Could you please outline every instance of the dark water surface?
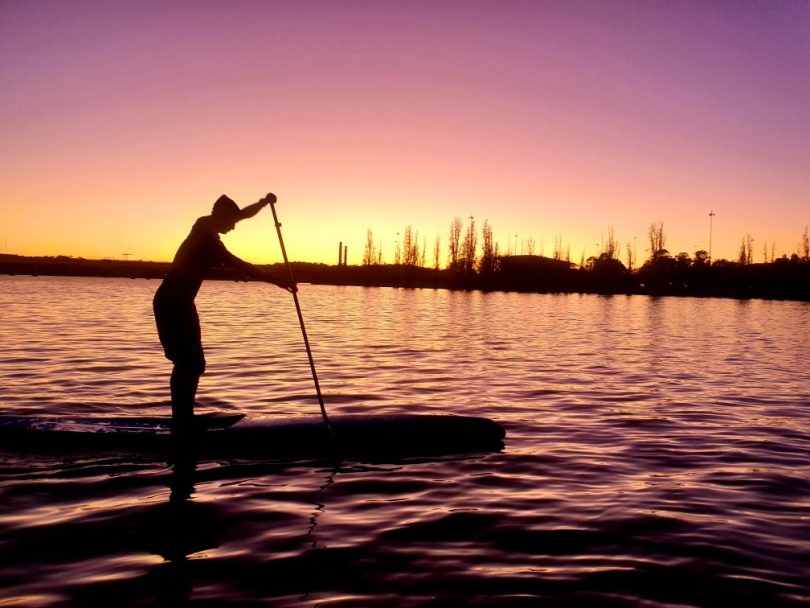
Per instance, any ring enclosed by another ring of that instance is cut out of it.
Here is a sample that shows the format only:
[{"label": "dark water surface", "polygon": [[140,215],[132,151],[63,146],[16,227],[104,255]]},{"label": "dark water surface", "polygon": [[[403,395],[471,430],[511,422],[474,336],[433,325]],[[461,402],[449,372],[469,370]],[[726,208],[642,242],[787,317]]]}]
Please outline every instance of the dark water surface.
[{"label": "dark water surface", "polygon": [[[810,604],[810,365],[810,304],[787,302],[512,294],[303,286],[300,298],[330,413],[454,413],[492,417],[508,429],[502,453],[395,463],[207,461],[182,474],[155,457],[111,453],[56,455],[0,449],[0,605],[39,606],[265,605],[270,606],[777,606]],[[82,414],[92,416],[165,414],[169,364],[163,359],[150,317],[155,281],[0,276],[0,415]],[[290,294],[263,284],[206,283],[198,299],[210,369],[200,384],[200,410],[245,411],[250,417],[319,414]]]}]

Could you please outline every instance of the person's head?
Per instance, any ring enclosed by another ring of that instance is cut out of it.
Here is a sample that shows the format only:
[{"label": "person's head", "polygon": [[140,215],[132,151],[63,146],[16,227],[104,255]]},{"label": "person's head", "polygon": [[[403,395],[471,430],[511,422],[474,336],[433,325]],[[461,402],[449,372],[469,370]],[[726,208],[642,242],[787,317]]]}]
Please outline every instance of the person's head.
[{"label": "person's head", "polygon": [[227,196],[223,194],[214,203],[211,216],[214,220],[219,233],[226,233],[233,229],[236,223],[239,219],[240,210],[237,204]]}]

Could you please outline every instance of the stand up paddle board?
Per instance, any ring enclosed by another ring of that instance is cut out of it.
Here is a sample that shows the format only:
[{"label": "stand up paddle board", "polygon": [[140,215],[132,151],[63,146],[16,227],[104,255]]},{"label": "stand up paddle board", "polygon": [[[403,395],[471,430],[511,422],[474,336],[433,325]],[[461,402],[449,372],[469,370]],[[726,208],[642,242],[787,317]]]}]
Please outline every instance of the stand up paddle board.
[{"label": "stand up paddle board", "polygon": [[[503,448],[504,429],[488,418],[448,415],[351,415],[330,417],[337,446],[320,418],[245,419],[243,415],[221,414],[195,415],[197,430],[194,440],[194,452],[200,456],[261,458],[266,459],[317,458],[337,455],[364,459],[397,458],[497,451]],[[93,418],[89,417],[0,417],[0,446],[20,450],[47,451],[81,451],[168,452],[171,448],[170,417]]]}]

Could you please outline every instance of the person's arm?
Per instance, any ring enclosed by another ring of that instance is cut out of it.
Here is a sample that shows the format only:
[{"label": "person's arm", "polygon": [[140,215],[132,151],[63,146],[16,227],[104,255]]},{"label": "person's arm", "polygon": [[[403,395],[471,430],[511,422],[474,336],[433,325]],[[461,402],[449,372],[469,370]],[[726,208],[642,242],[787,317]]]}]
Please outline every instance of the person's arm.
[{"label": "person's arm", "polygon": [[[297,290],[295,283],[291,283],[288,278],[264,271],[232,254],[226,251],[228,257],[227,264],[240,271],[252,278],[274,284],[282,288],[292,292]],[[255,216],[261,209],[269,204],[276,202],[277,198],[273,193],[269,193],[257,202],[247,206],[240,211],[239,220],[246,219]]]},{"label": "person's arm", "polygon": [[252,278],[274,284],[288,291],[297,291],[297,286],[289,281],[289,279],[279,275],[265,271],[229,253],[228,264],[237,270]]},{"label": "person's arm", "polygon": [[276,202],[277,198],[273,193],[269,193],[257,202],[249,205],[240,210],[238,221],[240,221],[254,216],[264,207],[269,204]]}]

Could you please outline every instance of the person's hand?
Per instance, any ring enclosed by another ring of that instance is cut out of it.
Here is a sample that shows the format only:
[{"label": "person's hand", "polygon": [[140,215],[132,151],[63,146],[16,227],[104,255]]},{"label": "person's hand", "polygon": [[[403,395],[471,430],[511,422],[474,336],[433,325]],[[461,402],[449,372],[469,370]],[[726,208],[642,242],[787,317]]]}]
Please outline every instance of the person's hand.
[{"label": "person's hand", "polygon": [[270,281],[278,286],[292,293],[296,293],[298,290],[296,284],[288,279],[277,277],[273,277]]},{"label": "person's hand", "polygon": [[272,193],[268,193],[265,197],[260,200],[261,203],[264,203],[264,205],[274,204],[277,200],[277,199],[276,195]]}]

